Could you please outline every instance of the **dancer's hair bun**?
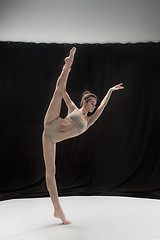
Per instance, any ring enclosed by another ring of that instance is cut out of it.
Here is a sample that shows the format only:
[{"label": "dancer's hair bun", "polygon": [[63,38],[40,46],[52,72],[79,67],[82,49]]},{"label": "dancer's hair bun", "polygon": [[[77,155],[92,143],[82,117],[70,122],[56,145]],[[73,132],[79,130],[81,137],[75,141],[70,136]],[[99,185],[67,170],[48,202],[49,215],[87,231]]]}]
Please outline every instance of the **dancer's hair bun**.
[{"label": "dancer's hair bun", "polygon": [[82,94],[82,97],[87,94],[92,92],[89,91],[88,89],[86,92],[85,90]]}]

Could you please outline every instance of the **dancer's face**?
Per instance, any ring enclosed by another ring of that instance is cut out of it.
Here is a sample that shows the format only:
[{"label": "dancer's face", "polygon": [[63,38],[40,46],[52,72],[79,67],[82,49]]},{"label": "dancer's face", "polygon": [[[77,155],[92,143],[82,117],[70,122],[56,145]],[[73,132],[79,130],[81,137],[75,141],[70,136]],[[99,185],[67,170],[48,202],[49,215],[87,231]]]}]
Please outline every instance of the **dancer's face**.
[{"label": "dancer's face", "polygon": [[94,97],[91,97],[89,100],[84,102],[84,104],[86,111],[91,112],[93,112],[96,106],[97,101],[96,100]]}]

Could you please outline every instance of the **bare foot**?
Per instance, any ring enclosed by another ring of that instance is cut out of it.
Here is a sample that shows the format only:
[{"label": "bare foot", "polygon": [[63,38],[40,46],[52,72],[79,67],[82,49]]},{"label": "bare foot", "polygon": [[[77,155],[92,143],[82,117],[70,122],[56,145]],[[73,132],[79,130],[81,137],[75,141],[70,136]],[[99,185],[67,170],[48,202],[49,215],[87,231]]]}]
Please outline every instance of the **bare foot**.
[{"label": "bare foot", "polygon": [[62,220],[63,224],[71,224],[71,222],[67,220],[66,219],[66,218],[62,210],[63,209],[57,209],[59,210],[55,210],[54,215],[54,217],[59,218]]},{"label": "bare foot", "polygon": [[70,51],[70,52],[69,56],[65,58],[65,64],[67,64],[70,68],[72,64],[74,59],[74,55],[76,51],[76,49],[74,46]]}]

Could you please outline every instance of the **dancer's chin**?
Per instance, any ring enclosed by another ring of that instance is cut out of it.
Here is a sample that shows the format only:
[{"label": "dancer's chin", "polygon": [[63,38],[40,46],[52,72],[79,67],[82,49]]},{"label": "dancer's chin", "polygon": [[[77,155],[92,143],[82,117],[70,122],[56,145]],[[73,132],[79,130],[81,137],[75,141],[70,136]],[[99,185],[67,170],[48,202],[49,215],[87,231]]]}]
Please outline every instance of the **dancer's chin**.
[{"label": "dancer's chin", "polygon": [[95,109],[89,111],[91,114],[94,110]]}]

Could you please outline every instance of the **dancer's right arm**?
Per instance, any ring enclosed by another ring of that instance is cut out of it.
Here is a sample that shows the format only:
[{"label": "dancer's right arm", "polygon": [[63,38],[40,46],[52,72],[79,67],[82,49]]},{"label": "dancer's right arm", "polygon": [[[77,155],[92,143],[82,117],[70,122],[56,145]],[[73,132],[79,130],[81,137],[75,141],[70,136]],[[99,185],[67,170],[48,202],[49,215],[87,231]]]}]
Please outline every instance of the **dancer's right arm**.
[{"label": "dancer's right arm", "polygon": [[72,101],[70,97],[66,91],[64,91],[63,94],[63,98],[67,106],[68,110],[68,114],[75,110],[76,108],[77,110],[77,107],[73,101]]}]

